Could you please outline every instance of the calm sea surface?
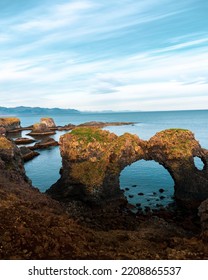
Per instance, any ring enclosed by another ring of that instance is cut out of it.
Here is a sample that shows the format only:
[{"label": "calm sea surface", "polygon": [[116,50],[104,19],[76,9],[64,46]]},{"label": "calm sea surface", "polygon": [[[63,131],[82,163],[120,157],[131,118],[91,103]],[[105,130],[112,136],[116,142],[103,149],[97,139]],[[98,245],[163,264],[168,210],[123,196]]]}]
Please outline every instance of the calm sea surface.
[{"label": "calm sea surface", "polygon": [[[136,124],[129,126],[107,127],[106,129],[119,135],[127,132],[138,135],[142,139],[147,140],[157,132],[170,128],[181,128],[188,129],[194,132],[196,138],[204,148],[208,148],[208,110],[200,111],[183,111],[161,112],[148,112],[104,113],[87,113],[73,114],[61,116],[57,115],[51,115],[57,125],[64,125],[69,123],[78,124],[90,121],[117,122],[136,122]],[[173,180],[167,171],[160,165],[153,161],[147,161],[141,160],[125,168],[122,172],[120,178],[120,186],[124,190],[129,202],[139,207],[140,202],[143,206],[158,207],[161,205],[166,205],[172,201],[173,191]],[[43,192],[48,189],[51,185],[57,181],[60,176],[59,172],[61,165],[61,159],[58,147],[53,147],[44,151],[40,151],[41,155],[30,161],[25,164],[26,173],[32,181],[34,186],[38,187]],[[42,116],[18,116],[21,120],[21,126],[27,126],[39,122]],[[64,132],[58,132],[53,136],[57,141]],[[21,135],[26,137],[27,130]],[[163,193],[159,192],[160,188],[164,189]]]}]

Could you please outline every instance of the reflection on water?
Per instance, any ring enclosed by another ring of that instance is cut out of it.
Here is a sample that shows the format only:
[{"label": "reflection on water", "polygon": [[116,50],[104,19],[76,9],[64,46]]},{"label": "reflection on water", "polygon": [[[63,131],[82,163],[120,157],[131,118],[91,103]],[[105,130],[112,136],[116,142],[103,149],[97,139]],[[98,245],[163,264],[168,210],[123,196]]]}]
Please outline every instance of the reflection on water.
[{"label": "reflection on water", "polygon": [[174,186],[174,182],[168,171],[162,166],[158,163],[154,161],[150,161],[140,160],[127,167],[121,172],[120,179],[120,185],[123,190],[126,197],[129,203],[139,207],[141,206],[143,209],[146,205],[151,208],[159,207],[167,204],[173,202]]}]

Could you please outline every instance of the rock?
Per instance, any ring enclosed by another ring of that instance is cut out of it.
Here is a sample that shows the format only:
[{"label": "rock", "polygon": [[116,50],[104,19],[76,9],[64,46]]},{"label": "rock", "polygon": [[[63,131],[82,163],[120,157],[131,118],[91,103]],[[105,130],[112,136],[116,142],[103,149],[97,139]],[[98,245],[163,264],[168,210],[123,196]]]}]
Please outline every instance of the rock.
[{"label": "rock", "polygon": [[143,196],[145,194],[141,192],[137,194],[140,196]]},{"label": "rock", "polygon": [[20,123],[20,119],[15,117],[3,117],[5,118],[0,118],[0,127],[1,127],[5,128],[7,132],[17,131],[21,128]]},{"label": "rock", "polygon": [[14,141],[16,145],[29,144],[36,142],[36,140],[30,138],[24,137],[22,138],[18,138],[14,140]]},{"label": "rock", "polygon": [[55,132],[50,130],[45,123],[37,123],[33,125],[32,130],[30,133],[27,134],[33,136],[38,135],[50,135],[55,134]]},{"label": "rock", "polygon": [[134,197],[134,195],[130,195],[127,197],[132,198]]},{"label": "rock", "polygon": [[35,146],[30,147],[31,150],[39,149],[43,149],[54,146],[58,146],[59,145],[58,142],[53,139],[53,138],[48,137],[44,139],[43,139],[39,142],[34,145]]},{"label": "rock", "polygon": [[89,127],[102,128],[108,126],[117,126],[128,125],[132,125],[136,123],[132,122],[101,122],[91,121],[89,122],[88,122],[78,125],[78,127]]},{"label": "rock", "polygon": [[[162,131],[157,133],[147,141],[140,140],[138,136],[127,133],[121,136],[93,127],[79,127],[66,134],[60,138],[60,148],[63,161],[63,171],[60,179],[48,192],[55,198],[62,200],[72,199],[72,197],[83,200],[97,201],[99,203],[114,198],[119,195],[123,195],[120,189],[119,182],[119,177],[122,170],[127,166],[141,159],[150,160],[154,160],[165,167],[169,172],[175,182],[174,191],[174,198],[185,207],[191,207],[195,208],[199,206],[200,202],[208,197],[208,169],[198,170],[194,164],[194,156],[200,157],[205,164],[205,167],[208,166],[208,151],[201,148],[200,144],[196,141],[192,132],[187,130],[179,129],[171,129]],[[143,193],[138,194],[143,196]]]},{"label": "rock", "polygon": [[10,181],[19,182],[29,182],[29,180],[25,174],[25,172],[22,159],[20,152],[20,151],[14,143],[10,140],[5,137],[0,136],[0,176],[1,174],[0,179],[4,177],[9,178]]},{"label": "rock", "polygon": [[56,128],[56,125],[53,119],[48,117],[49,118],[41,118],[40,123],[42,123],[47,124],[45,125],[49,128]]},{"label": "rock", "polygon": [[6,134],[6,129],[4,127],[0,127],[0,137],[1,135],[5,136]]},{"label": "rock", "polygon": [[39,155],[39,153],[31,150],[31,149],[28,148],[24,146],[20,147],[20,149],[21,155],[24,161],[25,162],[30,160]]},{"label": "rock", "polygon": [[161,188],[160,190],[159,188],[159,192],[162,193],[165,191],[165,190]]},{"label": "rock", "polygon": [[166,196],[160,196],[160,198],[162,201],[165,197]]},{"label": "rock", "polygon": [[57,127],[58,131],[68,131],[74,129],[76,126],[70,123],[71,124],[68,124],[64,126],[59,126]]},{"label": "rock", "polygon": [[198,211],[200,217],[202,233],[202,237],[204,241],[208,242],[208,199],[207,199],[201,203],[199,208]]}]

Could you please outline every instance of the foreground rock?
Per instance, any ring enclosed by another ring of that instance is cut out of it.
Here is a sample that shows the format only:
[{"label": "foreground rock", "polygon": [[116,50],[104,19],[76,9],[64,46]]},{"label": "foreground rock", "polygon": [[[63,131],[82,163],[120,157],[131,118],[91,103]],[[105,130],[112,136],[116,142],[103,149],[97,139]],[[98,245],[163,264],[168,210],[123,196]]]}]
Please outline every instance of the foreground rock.
[{"label": "foreground rock", "polygon": [[204,201],[203,201],[200,206],[199,209],[199,214],[201,222],[202,230],[202,237],[205,242],[208,242],[208,199]]},{"label": "foreground rock", "polygon": [[20,119],[19,119],[15,117],[3,117],[5,118],[0,118],[0,128],[4,128],[6,131],[7,132],[17,131],[21,128],[20,123]]},{"label": "foreground rock", "polygon": [[[72,201],[65,207],[31,186],[31,183],[25,175],[23,164],[19,149],[10,141],[4,137],[0,137],[0,259],[22,259],[26,260],[41,259],[64,259],[68,260],[73,259],[155,259],[208,259],[208,248],[207,243],[203,243],[198,234],[194,232],[185,230],[176,224],[161,217],[136,217],[122,208],[113,207],[113,203],[104,207],[96,206],[95,208],[84,203]],[[184,221],[188,218],[184,215]]]},{"label": "foreground rock", "polygon": [[32,126],[32,131],[29,133],[27,134],[33,136],[38,136],[51,135],[55,134],[55,132],[49,129],[47,125],[44,123],[37,123]]},{"label": "foreground rock", "polygon": [[[187,130],[175,129],[166,130],[158,133],[148,141],[141,140],[138,136],[127,133],[119,137],[112,133],[94,128],[85,127],[75,129],[70,133],[66,134],[60,138],[60,147],[63,166],[60,180],[47,191],[53,197],[65,201],[73,199],[80,199],[84,201],[88,201],[100,203],[110,199],[116,199],[119,197],[124,197],[120,190],[119,183],[119,177],[122,170],[127,166],[141,159],[150,160],[154,160],[165,167],[169,172],[175,183],[175,197],[183,206],[196,208],[200,203],[208,197],[208,172],[206,166],[208,166],[208,151],[201,148],[200,144],[195,139],[193,133]],[[194,157],[200,157],[205,165],[203,170],[198,170],[194,163]]]}]

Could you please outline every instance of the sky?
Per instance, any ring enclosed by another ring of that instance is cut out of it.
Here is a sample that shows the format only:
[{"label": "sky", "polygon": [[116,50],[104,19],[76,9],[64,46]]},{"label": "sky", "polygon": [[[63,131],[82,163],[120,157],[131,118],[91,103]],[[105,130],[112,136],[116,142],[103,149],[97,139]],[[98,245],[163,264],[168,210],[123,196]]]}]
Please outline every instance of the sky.
[{"label": "sky", "polygon": [[208,109],[208,0],[183,0],[179,1],[167,0],[33,0],[0,0],[0,105],[5,107],[28,106],[72,108],[84,111],[95,111],[108,110],[121,111],[125,110],[138,111],[179,110],[198,109]]}]

